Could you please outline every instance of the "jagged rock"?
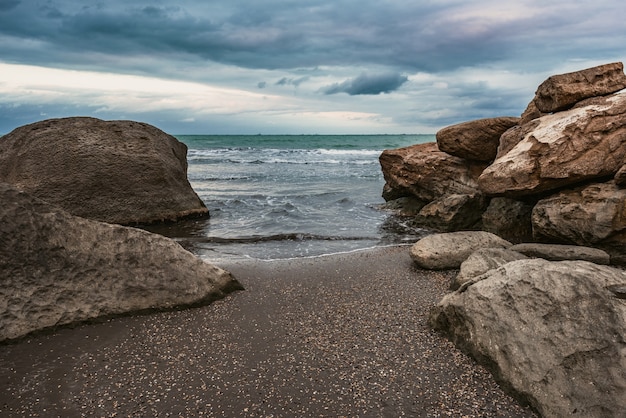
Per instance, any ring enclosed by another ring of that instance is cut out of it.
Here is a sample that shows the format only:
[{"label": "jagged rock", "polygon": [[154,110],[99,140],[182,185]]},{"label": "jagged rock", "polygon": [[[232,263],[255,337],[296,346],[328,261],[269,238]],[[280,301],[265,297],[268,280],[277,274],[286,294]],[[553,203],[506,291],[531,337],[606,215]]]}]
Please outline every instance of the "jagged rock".
[{"label": "jagged rock", "polygon": [[450,269],[456,269],[460,267],[461,263],[469,257],[471,253],[481,248],[507,248],[513,244],[491,233],[482,231],[459,231],[454,232],[430,235],[421,239],[412,246],[410,252],[411,257],[416,264],[422,268],[435,270]]},{"label": "jagged rock", "polygon": [[413,216],[417,215],[422,208],[426,205],[426,203],[414,197],[403,197],[393,200],[386,202],[379,207],[384,210],[388,210],[394,212],[400,216]]},{"label": "jagged rock", "polygon": [[147,223],[193,216],[208,215],[208,210],[193,190],[187,179],[186,145],[151,125],[129,121],[104,121],[92,118],[75,117],[71,118],[46,120],[18,128],[0,139],[0,181],[9,183],[39,198],[61,207],[74,215],[107,222],[124,224]]},{"label": "jagged rock", "polygon": [[491,161],[495,158],[501,135],[510,128],[518,124],[520,118],[514,117],[496,117],[476,120],[449,126],[438,131],[436,134],[437,143],[440,150],[457,157],[471,160],[482,161]]},{"label": "jagged rock", "polygon": [[136,311],[205,304],[241,287],[230,273],[203,261],[185,250],[173,240],[137,229],[89,220],[71,215],[59,208],[37,199],[6,184],[0,183],[0,334],[0,340],[17,338],[33,331],[84,320]]},{"label": "jagged rock", "polygon": [[420,226],[446,232],[450,231],[472,229],[480,229],[481,215],[484,210],[485,204],[484,196],[477,194],[471,195],[453,194],[444,196],[424,206],[414,217],[414,222]]},{"label": "jagged rock", "polygon": [[548,113],[565,110],[582,100],[593,97],[611,94],[626,88],[626,76],[623,71],[623,65],[620,61],[570,73],[551,76],[538,87],[533,101],[540,112]]},{"label": "jagged rock", "polygon": [[523,126],[519,130],[513,131],[519,138],[517,144],[505,154],[499,154],[495,161],[483,171],[478,180],[479,187],[486,195],[503,195],[512,197],[536,194],[589,180],[613,176],[621,168],[626,156],[626,94],[618,94],[600,98],[590,99],[567,111],[541,117]]},{"label": "jagged rock", "polygon": [[379,158],[386,183],[383,192],[384,200],[393,200],[401,197],[412,196],[427,203],[449,194],[462,194],[473,195],[479,192],[476,180],[486,165],[482,163],[475,163],[452,156],[439,150],[436,143],[425,143],[397,149],[383,151]]},{"label": "jagged rock", "polygon": [[620,189],[613,182],[597,183],[570,190],[564,190],[559,193],[539,201],[532,211],[533,230],[536,238],[586,246],[600,247],[610,252],[624,253],[626,249],[626,189]]},{"label": "jagged rock", "polygon": [[433,327],[446,333],[456,345],[492,369],[497,379],[518,396],[526,400],[545,417],[577,416],[594,418],[621,417],[626,409],[626,304],[610,289],[626,284],[626,272],[614,268],[581,261],[552,262],[540,259],[512,261],[481,276],[480,280],[459,291],[446,295],[431,313],[430,322]]},{"label": "jagged rock", "polygon": [[456,290],[464,284],[477,277],[503,265],[516,260],[528,259],[527,255],[514,251],[515,246],[507,248],[484,248],[474,251],[460,266],[460,270],[451,286],[452,290]]},{"label": "jagged rock", "polygon": [[511,246],[509,250],[517,252],[533,258],[542,258],[551,261],[578,260],[587,261],[597,264],[607,265],[610,264],[610,257],[608,253],[600,249],[582,246],[572,245],[533,243],[522,243]]},{"label": "jagged rock", "polygon": [[530,123],[534,123],[533,125],[526,124],[522,125],[517,125],[511,128],[503,133],[500,138],[500,143],[497,150],[496,159],[501,157],[505,155],[515,147],[524,137],[528,131],[537,126],[538,122],[536,122],[535,124],[533,119]]},{"label": "jagged rock", "polygon": [[502,197],[496,197],[491,199],[488,206],[482,215],[482,224],[483,230],[493,233],[513,243],[518,243],[532,241],[533,237],[531,219],[531,215],[534,204]]}]

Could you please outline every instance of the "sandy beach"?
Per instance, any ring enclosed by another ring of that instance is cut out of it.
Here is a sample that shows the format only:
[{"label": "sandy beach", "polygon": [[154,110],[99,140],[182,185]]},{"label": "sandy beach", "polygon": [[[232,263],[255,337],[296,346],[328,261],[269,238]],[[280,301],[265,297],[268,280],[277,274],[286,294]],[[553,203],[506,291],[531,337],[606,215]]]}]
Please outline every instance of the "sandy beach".
[{"label": "sandy beach", "polygon": [[533,417],[533,413],[504,393],[484,369],[427,326],[428,310],[444,295],[455,272],[427,272],[413,267],[406,247],[391,247],[323,257],[270,262],[248,261],[219,265],[231,271],[246,288],[210,305],[193,309],[119,318],[57,330],[0,346],[0,416],[77,416],[272,417]]}]

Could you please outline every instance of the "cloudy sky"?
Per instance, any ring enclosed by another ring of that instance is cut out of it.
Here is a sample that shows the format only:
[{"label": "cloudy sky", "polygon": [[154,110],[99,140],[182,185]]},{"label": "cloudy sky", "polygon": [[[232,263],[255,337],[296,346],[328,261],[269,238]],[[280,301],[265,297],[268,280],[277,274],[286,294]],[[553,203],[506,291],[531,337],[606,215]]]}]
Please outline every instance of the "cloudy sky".
[{"label": "cloudy sky", "polygon": [[626,2],[620,0],[573,1],[569,0],[209,0],[148,1],[136,0],[0,0],[0,135],[22,125],[47,118],[87,115],[105,119],[130,119],[148,122],[172,134],[432,133],[444,126],[476,118],[520,114],[532,97],[537,85],[550,75],[626,59]]}]

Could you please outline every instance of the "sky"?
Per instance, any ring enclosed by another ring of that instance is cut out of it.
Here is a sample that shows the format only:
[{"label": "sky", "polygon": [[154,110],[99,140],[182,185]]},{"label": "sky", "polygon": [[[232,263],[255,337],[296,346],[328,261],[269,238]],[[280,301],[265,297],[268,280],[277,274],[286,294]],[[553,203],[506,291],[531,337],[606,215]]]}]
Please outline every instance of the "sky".
[{"label": "sky", "polygon": [[172,134],[428,134],[453,124],[486,117],[519,116],[531,100],[538,85],[549,76],[626,59],[626,3],[622,0],[568,1],[436,0],[153,0],[0,0],[0,135],[38,120],[74,116],[91,116],[106,120],[127,119],[146,122]]}]

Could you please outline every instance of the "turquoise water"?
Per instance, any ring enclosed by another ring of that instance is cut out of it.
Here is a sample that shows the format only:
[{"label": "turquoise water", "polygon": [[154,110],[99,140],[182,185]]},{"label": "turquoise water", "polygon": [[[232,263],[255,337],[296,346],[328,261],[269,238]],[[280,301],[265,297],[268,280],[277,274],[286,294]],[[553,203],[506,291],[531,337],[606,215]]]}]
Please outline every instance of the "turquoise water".
[{"label": "turquoise water", "polygon": [[188,175],[191,185],[209,209],[211,219],[188,221],[166,227],[158,232],[174,237],[190,250],[204,258],[215,261],[226,258],[281,259],[314,256],[415,240],[424,231],[413,231],[403,227],[401,222],[379,208],[384,201],[381,196],[384,181],[378,159],[383,150],[434,141],[434,135],[340,135],[336,136],[316,135],[242,135],[195,135],[176,137],[188,146]]}]

